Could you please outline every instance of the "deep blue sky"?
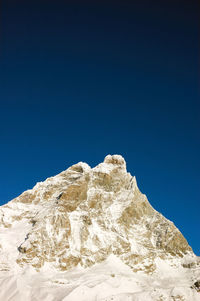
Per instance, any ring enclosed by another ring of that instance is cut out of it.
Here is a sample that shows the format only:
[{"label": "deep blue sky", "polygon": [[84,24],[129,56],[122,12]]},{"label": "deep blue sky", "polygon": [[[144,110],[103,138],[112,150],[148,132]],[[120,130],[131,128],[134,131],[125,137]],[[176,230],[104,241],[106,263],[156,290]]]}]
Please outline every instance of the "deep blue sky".
[{"label": "deep blue sky", "polygon": [[199,237],[200,219],[199,181],[200,177],[200,142],[198,69],[199,63],[198,19],[199,15],[197,1],[80,1],[22,1],[4,0],[1,5],[0,109],[0,204],[5,203],[27,189],[32,188],[35,183],[60,172],[78,161],[84,161],[93,166],[102,161],[107,154],[121,154],[126,158],[128,170],[137,178],[139,187],[148,197],[153,206],[176,224],[188,240],[196,253],[200,256],[200,241]]}]

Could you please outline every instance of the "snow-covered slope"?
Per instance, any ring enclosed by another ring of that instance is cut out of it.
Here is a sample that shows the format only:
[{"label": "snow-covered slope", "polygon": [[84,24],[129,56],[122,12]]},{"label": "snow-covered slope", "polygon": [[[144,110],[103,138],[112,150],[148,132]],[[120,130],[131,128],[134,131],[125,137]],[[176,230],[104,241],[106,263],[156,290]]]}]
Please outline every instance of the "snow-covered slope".
[{"label": "snow-covered slope", "polygon": [[18,197],[0,208],[0,301],[22,300],[33,301],[39,300],[90,301],[163,300],[200,300],[200,261],[195,255],[185,239],[173,223],[168,220],[151,207],[147,199],[138,189],[135,177],[127,173],[125,160],[119,155],[108,155],[101,164],[92,169],[85,163],[79,162],[58,175],[36,185],[32,190],[26,191]]}]

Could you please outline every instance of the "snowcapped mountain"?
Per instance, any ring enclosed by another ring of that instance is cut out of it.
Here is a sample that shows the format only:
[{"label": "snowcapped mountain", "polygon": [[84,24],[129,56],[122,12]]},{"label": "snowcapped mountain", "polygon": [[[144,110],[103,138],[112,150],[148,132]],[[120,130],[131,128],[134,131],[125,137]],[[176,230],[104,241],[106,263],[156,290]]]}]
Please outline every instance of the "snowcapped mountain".
[{"label": "snowcapped mountain", "polygon": [[82,162],[72,166],[65,171],[38,184],[31,190],[27,190],[18,197],[0,208],[0,301],[7,301],[62,301],[144,301],[149,300],[164,301],[171,300],[175,301],[200,300],[200,259],[196,257],[186,240],[174,224],[152,208],[145,195],[140,192],[137,186],[136,179],[127,173],[125,160],[119,155],[107,155],[103,162],[93,168]]}]

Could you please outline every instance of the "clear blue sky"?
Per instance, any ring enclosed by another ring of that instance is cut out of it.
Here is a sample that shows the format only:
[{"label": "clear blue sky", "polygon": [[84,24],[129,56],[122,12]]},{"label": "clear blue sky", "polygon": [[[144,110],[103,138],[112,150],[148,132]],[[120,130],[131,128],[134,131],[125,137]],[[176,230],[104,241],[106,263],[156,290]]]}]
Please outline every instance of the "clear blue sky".
[{"label": "clear blue sky", "polygon": [[200,172],[200,142],[198,68],[199,61],[198,54],[198,12],[197,1],[78,1],[53,1],[35,0],[23,1],[3,0],[1,5],[0,96],[0,204],[5,203],[27,189],[32,188],[35,183],[60,172],[78,161],[84,161],[93,166],[102,161],[107,154],[121,154],[126,158],[128,170],[137,178],[139,187],[148,197],[152,205],[178,226],[196,253],[200,256],[200,240],[199,236],[200,222],[199,176]]}]

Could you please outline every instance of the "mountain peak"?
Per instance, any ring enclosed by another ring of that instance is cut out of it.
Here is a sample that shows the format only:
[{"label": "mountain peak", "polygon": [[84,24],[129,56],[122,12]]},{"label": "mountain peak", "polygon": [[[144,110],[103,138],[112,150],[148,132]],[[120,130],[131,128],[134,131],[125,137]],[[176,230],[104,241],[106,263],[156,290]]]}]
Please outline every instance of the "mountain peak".
[{"label": "mountain peak", "polygon": [[[140,192],[137,186],[135,177],[126,172],[126,163],[123,157],[119,155],[107,155],[103,162],[92,168],[85,163],[80,162],[70,167],[56,176],[49,178],[43,182],[37,183],[33,189],[24,192],[18,197],[0,209],[0,228],[3,234],[0,243],[1,259],[0,266],[6,265],[7,271],[18,270],[22,271],[27,267],[33,267],[39,272],[46,264],[57,271],[69,271],[76,267],[90,268],[95,265],[105,262],[109,258],[114,256],[135,273],[139,271],[148,274],[156,273],[160,260],[182,268],[188,258],[194,263],[196,258],[186,240],[174,224],[165,218],[150,205],[145,195]],[[9,248],[7,242],[9,240]]]},{"label": "mountain peak", "polygon": [[104,160],[104,163],[118,165],[126,165],[125,159],[120,155],[110,155],[110,154],[106,156]]}]

